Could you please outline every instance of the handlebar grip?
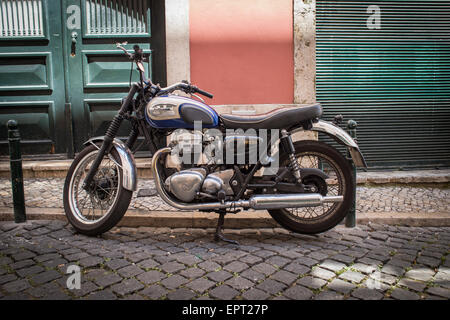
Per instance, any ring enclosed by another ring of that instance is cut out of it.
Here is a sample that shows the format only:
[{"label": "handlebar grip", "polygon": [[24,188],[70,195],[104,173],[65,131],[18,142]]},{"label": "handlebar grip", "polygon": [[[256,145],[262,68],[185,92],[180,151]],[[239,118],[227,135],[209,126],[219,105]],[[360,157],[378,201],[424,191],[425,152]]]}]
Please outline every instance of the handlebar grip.
[{"label": "handlebar grip", "polygon": [[195,91],[198,93],[203,95],[211,99],[213,98],[213,95],[212,94],[202,90],[196,87],[195,86]]}]

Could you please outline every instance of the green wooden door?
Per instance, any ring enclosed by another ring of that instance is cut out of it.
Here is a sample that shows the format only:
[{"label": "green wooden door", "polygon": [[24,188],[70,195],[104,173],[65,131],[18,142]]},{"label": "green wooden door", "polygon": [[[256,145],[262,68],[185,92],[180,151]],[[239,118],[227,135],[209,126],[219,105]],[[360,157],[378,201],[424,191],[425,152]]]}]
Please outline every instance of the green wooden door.
[{"label": "green wooden door", "polygon": [[[147,75],[153,78],[153,65],[152,10],[151,1],[121,0],[64,0],[65,9],[66,33],[65,38],[68,86],[68,99],[70,103],[73,128],[73,140],[76,153],[82,147],[82,143],[90,137],[104,135],[108,125],[120,106],[121,100],[129,90],[130,80],[131,62],[124,56],[123,52],[115,47],[114,43],[128,41],[126,48],[132,49],[133,45],[137,44],[142,48],[148,60],[145,64]],[[125,123],[119,132],[119,136],[125,137],[129,130]],[[131,81],[138,81],[138,74],[133,65]]]},{"label": "green wooden door", "polygon": [[[8,150],[6,122],[10,119],[17,119],[22,138],[22,152],[26,155],[44,155],[52,157],[71,157],[82,148],[82,143],[90,137],[104,134],[109,123],[118,109],[129,88],[131,62],[115,47],[114,43],[128,41],[131,51],[134,44],[139,44],[148,58],[146,65],[147,73],[155,83],[165,84],[165,24],[164,1],[133,0],[0,0],[0,156],[7,156]],[[133,66],[131,81],[136,81],[138,76]],[[124,136],[129,132],[125,125],[118,134]]]},{"label": "green wooden door", "polygon": [[324,106],[324,117],[329,119],[341,112],[347,120],[351,118],[357,120],[359,144],[369,166],[444,166],[450,163],[450,1],[358,1],[354,0],[340,1],[316,0],[317,46],[316,52],[317,62],[316,87],[317,99]]},{"label": "green wooden door", "polygon": [[8,148],[6,122],[10,119],[17,119],[22,139],[22,154],[65,154],[67,150],[67,128],[65,118],[65,97],[63,65],[62,30],[60,20],[61,5],[59,1],[41,0],[25,0],[21,1],[1,0],[0,5],[0,155],[8,155]]}]

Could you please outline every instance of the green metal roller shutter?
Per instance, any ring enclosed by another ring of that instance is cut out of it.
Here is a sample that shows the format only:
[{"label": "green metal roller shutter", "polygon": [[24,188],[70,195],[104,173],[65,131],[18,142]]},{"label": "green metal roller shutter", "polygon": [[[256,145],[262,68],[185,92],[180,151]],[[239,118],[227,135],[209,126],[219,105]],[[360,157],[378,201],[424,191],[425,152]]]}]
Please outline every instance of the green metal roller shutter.
[{"label": "green metal roller shutter", "polygon": [[316,47],[317,71],[316,85],[317,99],[324,108],[324,119],[330,119],[336,114],[342,113],[345,119],[355,119],[358,123],[358,142],[370,166],[450,166],[450,1],[331,1],[317,0],[316,5],[317,42]]}]

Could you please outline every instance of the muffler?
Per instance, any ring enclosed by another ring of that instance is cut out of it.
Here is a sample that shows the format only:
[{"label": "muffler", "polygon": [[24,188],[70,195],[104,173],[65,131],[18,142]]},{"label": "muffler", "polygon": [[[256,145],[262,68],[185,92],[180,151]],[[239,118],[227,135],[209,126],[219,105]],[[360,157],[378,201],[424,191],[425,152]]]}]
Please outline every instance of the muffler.
[{"label": "muffler", "polygon": [[249,200],[249,204],[250,208],[259,210],[276,209],[288,208],[311,207],[323,205],[323,203],[328,203],[343,202],[343,196],[323,196],[317,193],[309,193],[307,194],[284,194],[262,195],[258,195],[252,196]]},{"label": "muffler", "polygon": [[198,203],[184,203],[174,199],[166,191],[159,172],[158,166],[160,157],[164,154],[171,152],[171,148],[167,147],[157,151],[153,156],[152,161],[152,171],[155,181],[155,186],[160,197],[168,204],[180,210],[210,210],[236,208],[250,208],[258,210],[307,207],[319,206],[325,203],[334,203],[343,202],[343,196],[323,196],[317,193],[299,194],[277,194],[257,195],[253,196],[248,200],[228,201],[224,202]]}]

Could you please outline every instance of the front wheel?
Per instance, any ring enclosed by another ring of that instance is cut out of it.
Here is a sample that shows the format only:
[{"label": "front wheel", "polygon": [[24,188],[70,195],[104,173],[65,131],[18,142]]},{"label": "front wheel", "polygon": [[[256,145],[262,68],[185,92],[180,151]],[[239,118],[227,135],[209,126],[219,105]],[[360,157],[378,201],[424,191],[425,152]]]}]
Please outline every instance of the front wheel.
[{"label": "front wheel", "polygon": [[[353,202],[354,181],[352,175],[352,168],[348,160],[346,160],[342,154],[327,144],[317,141],[304,140],[295,142],[295,156],[301,168],[314,168],[322,170],[327,176],[325,180],[317,176],[307,176],[302,179],[303,184],[310,187],[311,192],[320,193],[324,196],[343,196],[343,202],[337,203],[326,203],[317,207],[289,208],[271,210],[267,210],[270,214],[280,225],[289,230],[297,233],[308,234],[314,234],[324,232],[332,228],[345,218]],[[287,167],[289,163],[288,157],[285,153],[280,156],[280,167]]]},{"label": "front wheel", "polygon": [[81,151],[74,160],[68,172],[65,182],[63,196],[64,207],[67,218],[73,227],[79,232],[83,234],[92,236],[101,234],[107,231],[116,225],[124,215],[129,205],[132,195],[132,191],[124,189],[122,185],[123,177],[120,158],[116,150],[112,148],[111,152],[104,157],[93,179],[92,188],[88,191],[82,188],[83,182],[87,174],[99,151],[95,146],[91,145]]}]

